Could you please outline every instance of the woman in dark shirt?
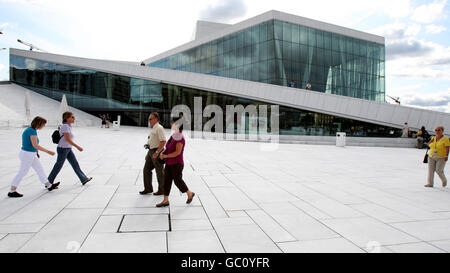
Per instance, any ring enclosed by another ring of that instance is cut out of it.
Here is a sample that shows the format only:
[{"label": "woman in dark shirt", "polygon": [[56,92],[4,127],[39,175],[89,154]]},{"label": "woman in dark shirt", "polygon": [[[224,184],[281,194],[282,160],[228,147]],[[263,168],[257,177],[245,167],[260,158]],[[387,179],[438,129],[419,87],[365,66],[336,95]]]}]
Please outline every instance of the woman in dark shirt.
[{"label": "woman in dark shirt", "polygon": [[160,154],[160,158],[166,160],[165,164],[164,175],[164,198],[162,202],[156,205],[156,207],[164,207],[169,206],[169,196],[172,184],[173,180],[175,184],[182,193],[187,193],[188,197],[186,203],[189,204],[192,202],[195,193],[190,191],[185,183],[182,178],[182,173],[184,166],[183,156],[185,144],[185,140],[182,131],[182,125],[180,125],[176,122],[181,118],[173,118],[172,129],[173,133],[167,142],[165,152]]}]

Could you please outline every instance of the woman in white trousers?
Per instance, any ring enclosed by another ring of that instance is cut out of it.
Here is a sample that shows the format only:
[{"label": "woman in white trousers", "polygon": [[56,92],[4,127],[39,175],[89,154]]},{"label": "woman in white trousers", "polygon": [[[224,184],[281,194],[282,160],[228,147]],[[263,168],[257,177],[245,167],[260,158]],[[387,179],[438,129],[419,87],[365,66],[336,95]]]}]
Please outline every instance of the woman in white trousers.
[{"label": "woman in white trousers", "polygon": [[22,197],[23,195],[17,192],[17,189],[20,183],[23,178],[28,172],[30,168],[34,169],[38,175],[41,183],[45,185],[48,190],[51,191],[58,187],[59,183],[52,184],[48,181],[47,177],[39,160],[40,156],[38,151],[42,151],[51,155],[52,157],[56,153],[46,149],[39,145],[39,139],[37,135],[37,130],[44,128],[47,121],[43,118],[38,116],[33,119],[30,127],[26,128],[22,135],[22,148],[19,154],[20,162],[21,160],[20,168],[18,173],[13,179],[11,183],[11,189],[7,196],[14,198]]}]

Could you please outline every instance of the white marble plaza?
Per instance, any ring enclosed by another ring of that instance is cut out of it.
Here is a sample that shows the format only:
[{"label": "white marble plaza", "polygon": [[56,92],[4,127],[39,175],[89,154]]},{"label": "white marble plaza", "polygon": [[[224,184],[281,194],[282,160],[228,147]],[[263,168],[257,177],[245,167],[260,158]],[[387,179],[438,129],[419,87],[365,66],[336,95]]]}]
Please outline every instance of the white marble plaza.
[{"label": "white marble plaza", "polygon": [[[81,186],[69,164],[65,165],[57,180],[62,182],[58,190],[47,192],[40,183],[32,169],[18,189],[25,196],[19,200],[6,197],[10,182],[18,170],[22,128],[0,129],[0,252],[128,252],[179,253],[212,252],[216,253],[255,252],[301,252],[450,252],[450,191],[442,188],[439,178],[435,178],[435,188],[425,188],[427,167],[422,161],[425,150],[398,148],[382,148],[319,146],[292,144],[281,144],[273,151],[257,143],[215,141],[188,138],[185,151],[184,180],[196,194],[193,204],[185,205],[186,195],[181,196],[177,188],[173,185],[169,208],[154,208],[163,197],[138,195],[138,191],[142,190],[142,171],[146,151],[143,147],[148,135],[149,128],[122,127],[119,132],[109,129],[75,127],[75,141],[86,150],[76,153],[83,171],[95,178],[85,186]],[[57,150],[50,137],[54,128],[46,128],[38,133],[43,146]],[[47,173],[51,170],[56,158],[42,153],[41,161]],[[449,165],[445,174],[450,177]]]}]

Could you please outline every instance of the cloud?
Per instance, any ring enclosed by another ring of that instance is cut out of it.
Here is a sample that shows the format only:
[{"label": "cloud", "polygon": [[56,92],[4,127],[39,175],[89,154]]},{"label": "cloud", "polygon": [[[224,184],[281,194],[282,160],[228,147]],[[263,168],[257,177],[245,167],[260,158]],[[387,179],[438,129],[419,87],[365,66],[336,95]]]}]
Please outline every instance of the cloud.
[{"label": "cloud", "polygon": [[433,51],[433,48],[423,43],[423,42],[411,39],[403,39],[399,40],[390,41],[386,46],[386,50],[387,60],[392,60],[397,58],[406,57],[413,57],[424,56]]},{"label": "cloud", "polygon": [[386,38],[386,60],[392,60],[407,57],[413,57],[424,56],[428,54],[433,51],[433,48],[422,41],[416,39],[415,37],[419,34],[421,30],[421,26],[416,24],[408,25],[397,22],[383,26],[371,31]]},{"label": "cloud", "polygon": [[431,65],[450,65],[450,57],[446,57],[444,58],[443,58],[432,60],[428,63]]},{"label": "cloud", "polygon": [[396,60],[391,62],[387,66],[387,76],[390,77],[404,78],[413,79],[429,79],[444,80],[448,81],[450,78],[450,69],[437,69],[432,66],[418,63],[418,61],[414,60]]},{"label": "cloud", "polygon": [[419,24],[412,24],[407,27],[405,31],[405,36],[413,37],[418,35],[421,31],[422,30],[422,26]]},{"label": "cloud", "polygon": [[404,93],[402,92],[408,91],[419,90],[423,88],[423,84],[412,84],[408,85],[404,85],[400,87],[392,88],[390,88],[390,92],[392,92],[392,94],[396,93],[398,97],[399,92],[400,93]]},{"label": "cloud", "polygon": [[27,4],[31,4],[39,2],[39,0],[2,0],[2,2],[11,3]]},{"label": "cloud", "polygon": [[225,23],[229,23],[235,19],[241,18],[246,15],[247,11],[247,6],[244,0],[229,0],[225,1],[218,1],[204,9],[200,13],[200,19],[205,20],[210,20],[216,22]]},{"label": "cloud", "polygon": [[428,94],[425,92],[419,92],[406,94],[401,96],[402,105],[405,105],[430,110],[443,112],[450,113],[450,89],[446,92],[440,92],[432,94]]},{"label": "cloud", "polygon": [[26,59],[25,61],[25,65],[27,69],[32,70],[36,69],[37,67],[37,61],[32,59]]},{"label": "cloud", "polygon": [[430,106],[436,107],[435,106],[443,107],[441,106],[447,106],[450,102],[450,95],[445,95],[437,96],[435,95],[430,97],[420,96],[415,96],[407,97],[403,99],[405,104],[419,106],[425,107]]},{"label": "cloud", "polygon": [[419,39],[422,27],[418,24],[404,23],[398,21],[379,27],[370,32],[386,37],[386,76],[388,77],[413,78],[450,80],[450,47],[444,46],[440,44]]},{"label": "cloud", "polygon": [[429,33],[434,34],[438,34],[447,30],[448,29],[444,26],[442,25],[438,25],[430,24],[432,25],[427,25],[426,27],[426,31]]},{"label": "cloud", "polygon": [[[130,0],[125,3],[123,1],[87,0],[70,1],[50,0],[29,1],[25,0],[9,0],[16,11],[16,18],[18,26],[15,39],[20,38],[52,53],[62,54],[92,58],[131,61],[140,61],[180,45],[189,41],[190,34],[196,23],[196,15],[200,9],[207,6],[209,0],[200,0],[192,2],[184,1],[156,1]],[[15,42],[10,47],[23,47]],[[98,12],[108,8],[108,12]],[[6,0],[0,0],[1,4]]]},{"label": "cloud", "polygon": [[438,1],[438,0],[432,3],[428,4],[425,4],[420,6],[415,9],[411,17],[411,19],[417,22],[424,23],[430,23],[434,22],[438,20],[445,19],[447,16],[444,10],[447,3],[447,0]]},{"label": "cloud", "polygon": [[[437,106],[438,107],[430,106],[423,107],[419,106],[412,106],[414,107],[421,108],[427,110],[435,111],[439,112],[450,113],[450,106],[441,106],[443,107]],[[412,105],[407,105],[410,106]]]},{"label": "cloud", "polygon": [[[386,75],[388,81],[394,77],[416,77],[430,79],[450,79],[450,52],[450,48],[422,40],[420,36],[430,29],[421,22],[411,21],[410,17],[418,11],[416,0],[383,0],[373,1],[366,5],[362,5],[360,0],[344,0],[340,1],[318,0],[312,1],[305,5],[303,1],[280,0],[274,1],[242,0],[221,0],[173,1],[155,1],[129,0],[125,3],[121,1],[81,0],[76,1],[44,0],[0,0],[0,5],[4,3],[15,3],[15,20],[9,21],[8,32],[3,38],[2,42],[12,39],[4,46],[26,48],[16,42],[17,37],[34,44],[49,52],[82,57],[131,61],[140,61],[180,45],[189,41],[197,19],[211,20],[226,23],[234,23],[239,20],[255,16],[272,9],[278,10],[346,27],[362,30],[361,25],[370,25],[381,18],[387,22],[398,21],[384,28],[381,35],[386,37],[387,54]],[[448,3],[442,0],[428,0],[429,3]],[[8,66],[7,57],[1,63]],[[107,7],[107,12],[98,13]],[[4,76],[8,78],[7,68]]]}]

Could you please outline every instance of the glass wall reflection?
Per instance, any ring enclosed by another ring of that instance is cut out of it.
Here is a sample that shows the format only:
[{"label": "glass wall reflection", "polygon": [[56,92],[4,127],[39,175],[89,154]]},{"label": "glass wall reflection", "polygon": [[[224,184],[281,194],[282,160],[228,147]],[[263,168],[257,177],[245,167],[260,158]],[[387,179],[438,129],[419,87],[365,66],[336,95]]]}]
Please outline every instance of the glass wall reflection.
[{"label": "glass wall reflection", "polygon": [[285,86],[290,86],[305,89],[308,83],[314,91],[353,97],[381,102],[385,102],[385,49],[383,45],[315,29],[276,20],[272,20],[244,30],[231,34],[169,57],[153,62],[148,66],[208,74]]},{"label": "glass wall reflection", "polygon": [[[96,115],[107,112],[113,115],[121,114],[123,125],[148,126],[147,119],[150,113],[156,111],[160,113],[162,123],[166,128],[170,127],[170,119],[171,110],[174,106],[182,104],[189,106],[193,115],[194,97],[202,97],[203,107],[213,104],[220,106],[223,110],[225,119],[225,110],[227,105],[267,105],[263,102],[210,92],[169,84],[128,77],[41,61],[10,55],[10,78],[12,82],[22,85],[48,97],[58,100],[65,94],[69,105],[79,109]],[[350,136],[373,137],[392,137],[400,135],[400,130],[379,125],[281,106],[280,111],[280,134],[285,135],[300,135],[333,136],[338,132],[345,132]],[[203,122],[206,123],[208,119],[204,118]]]}]

